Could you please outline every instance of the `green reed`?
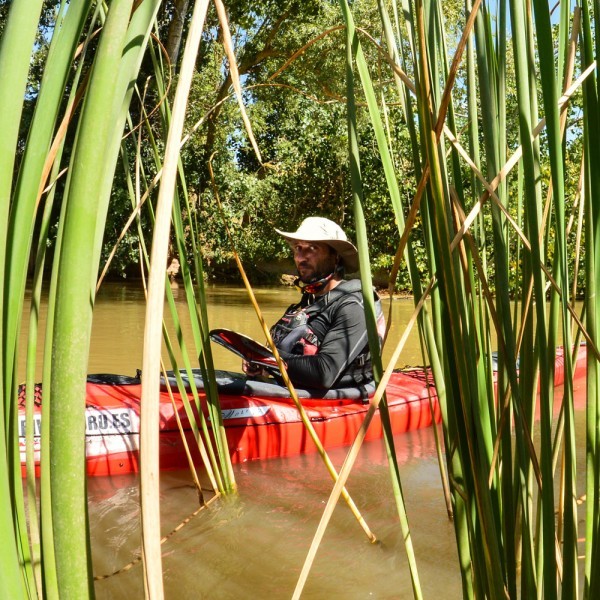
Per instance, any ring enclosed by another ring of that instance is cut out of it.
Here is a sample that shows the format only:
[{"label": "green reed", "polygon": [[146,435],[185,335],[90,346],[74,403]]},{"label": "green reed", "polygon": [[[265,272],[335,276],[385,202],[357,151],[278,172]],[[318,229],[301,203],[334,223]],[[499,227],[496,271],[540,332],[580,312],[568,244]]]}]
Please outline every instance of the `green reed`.
[{"label": "green reed", "polygon": [[[430,361],[441,402],[446,459],[451,486],[455,529],[465,597],[577,597],[582,586],[578,579],[577,495],[581,486],[575,441],[572,343],[574,330],[584,334],[588,343],[586,560],[584,595],[591,598],[598,585],[595,566],[598,512],[596,317],[595,288],[597,262],[595,258],[597,149],[591,141],[598,135],[597,89],[594,71],[586,71],[596,57],[589,6],[583,6],[582,30],[578,30],[579,14],[562,1],[555,18],[546,2],[467,2],[462,12],[463,32],[448,55],[445,3],[417,0],[390,7],[380,4],[384,44],[378,51],[391,65],[411,141],[418,191],[411,205],[398,210],[398,181],[406,176],[390,168],[389,151],[395,144],[383,126],[374,98],[358,40],[351,37],[353,56],[382,159],[392,209],[398,222],[400,242],[395,267],[403,256],[412,276],[416,302],[432,277],[431,314],[422,313],[419,321],[426,358]],[[583,83],[584,179],[580,192],[585,199],[583,213],[568,214],[573,187],[568,185],[566,143],[572,139],[561,94],[572,95]],[[571,295],[574,273],[569,271],[570,224],[582,215],[585,229],[587,316],[581,331]],[[351,149],[355,213],[363,268],[369,263],[360,200],[362,181],[358,160]],[[411,227],[418,210],[429,261],[428,271],[419,276],[411,260],[410,245],[419,241]],[[559,397],[554,386],[555,352],[559,343],[565,346],[565,384]],[[353,113],[355,90],[349,86],[348,111]],[[497,373],[492,366],[492,347],[498,350]],[[575,76],[586,75],[571,89],[573,67]],[[555,462],[560,450],[561,469],[555,475]],[[348,6],[341,6],[349,31]],[[349,128],[351,140],[357,122],[351,119]]]},{"label": "green reed", "polygon": [[[180,273],[185,292],[187,313],[192,329],[193,357],[188,349],[191,340],[184,340],[179,316],[170,286],[165,284],[165,293],[168,303],[170,320],[175,330],[176,343],[183,360],[192,398],[188,399],[188,393],[179,372],[179,368],[167,327],[163,324],[163,336],[170,360],[170,366],[178,379],[178,387],[201,455],[208,459],[203,461],[215,490],[224,493],[233,491],[236,486],[226,440],[215,381],[212,375],[214,369],[209,337],[209,326],[202,259],[196,247],[198,227],[193,219],[185,179],[181,164],[177,165],[178,185],[175,192],[172,214],[174,244],[180,257],[186,256],[185,242],[189,240],[194,248],[194,262],[189,266],[185,260],[180,261]],[[137,186],[129,177],[128,184],[134,213],[138,216],[138,235],[140,240],[143,262],[148,268],[150,263],[139,218],[140,212],[136,210],[146,198],[150,198],[156,177],[151,183],[141,167],[140,149],[143,141],[150,142],[157,172],[162,173],[162,158],[153,129],[144,110],[140,124],[135,158]],[[164,99],[160,105],[161,126],[165,136],[168,132],[171,115],[164,78],[165,66],[152,43],[150,50],[154,65],[158,95]],[[210,435],[208,425],[201,408],[201,403],[192,373],[193,364],[197,357],[205,384],[206,399],[214,438]],[[122,151],[125,173],[130,174],[131,168],[127,145],[123,142]],[[151,202],[145,201],[143,208],[149,214],[151,222],[155,224],[155,213]],[[191,401],[195,406],[197,412],[192,411]],[[186,218],[185,223],[182,217],[182,208]],[[143,111],[144,99],[140,98]],[[193,414],[198,414],[200,423]],[[145,190],[140,198],[141,189]]]},{"label": "green reed", "polygon": [[[357,246],[359,253],[362,289],[365,300],[365,309],[370,350],[372,357],[375,380],[379,382],[383,374],[383,370],[377,329],[368,246],[368,241],[363,204],[363,195],[357,127],[353,65],[355,60],[372,120],[393,206],[400,216],[400,194],[382,120],[378,110],[374,90],[360,42],[357,37],[354,22],[348,4],[344,0],[340,2],[347,33],[346,46],[347,58],[346,69],[348,130],[350,169],[353,199],[353,209],[357,233]],[[415,597],[420,598],[421,592],[418,574],[406,511],[388,411],[384,394],[379,404],[382,425],[385,433],[386,449],[396,504],[403,531]]]},{"label": "green reed", "polygon": [[[555,16],[545,1],[469,2],[459,12],[463,30],[460,39],[448,44],[447,11],[459,4],[409,0],[378,4],[381,21],[381,47],[362,39],[347,2],[339,2],[347,33],[348,126],[354,214],[365,298],[371,298],[368,240],[369,215],[364,212],[358,137],[358,96],[364,96],[388,188],[390,211],[399,228],[394,274],[403,261],[410,272],[424,361],[431,365],[442,413],[443,439],[464,597],[597,597],[599,590],[600,481],[597,340],[598,306],[595,289],[599,266],[600,129],[597,72],[599,5],[581,2],[581,24],[567,1],[560,2]],[[5,538],[1,548],[0,588],[6,597],[93,597],[86,503],[83,416],[90,332],[102,236],[119,152],[130,169],[122,141],[131,95],[160,1],[113,0],[107,7],[87,1],[64,3],[58,15],[37,104],[15,180],[13,173],[27,75],[41,1],[12,3],[0,44],[0,130],[0,271],[2,411],[0,417],[0,521]],[[161,106],[167,155],[156,152],[156,169],[163,169],[155,214],[156,237],[151,249],[147,348],[144,361],[142,492],[146,583],[150,597],[162,597],[157,488],[156,413],[165,292],[186,371],[199,355],[212,399],[209,404],[218,444],[213,452],[205,422],[197,423],[197,438],[215,473],[215,487],[224,491],[235,488],[214,387],[201,259],[181,272],[193,327],[193,358],[186,348],[163,270],[172,223],[179,255],[184,255],[185,228],[195,231],[195,222],[182,223],[180,206],[188,203],[178,157],[186,105],[186,91],[208,2],[197,2],[173,109]],[[17,347],[30,254],[36,257],[27,381],[28,462],[31,468],[34,359],[47,230],[52,201],[62,210],[51,282],[43,371],[44,398],[41,481],[37,485],[30,468],[23,498],[17,427]],[[576,470],[572,344],[582,334],[588,342],[585,475]],[[561,111],[576,90],[582,93],[583,171],[580,212],[569,214],[573,192],[565,168],[574,158],[565,151],[575,134]],[[392,160],[400,150],[381,113],[399,99],[408,133],[416,194],[408,202],[401,183],[408,178]],[[422,595],[392,436],[385,430],[395,500],[405,542],[415,598]],[[573,308],[574,273],[570,271],[571,218],[584,233],[585,322],[581,328]],[[373,305],[368,300],[366,311],[377,380],[384,381],[369,414],[379,408],[385,426],[385,381],[390,373],[379,357]],[[585,476],[585,538],[584,581],[579,581],[578,504]],[[555,351],[564,343],[566,383],[559,397],[554,387]],[[130,193],[137,204],[139,186],[150,199],[157,180],[139,172]],[[372,80],[369,59],[377,54],[389,67],[389,79]],[[427,248],[427,269],[421,273],[413,252],[415,242]],[[66,131],[76,140],[67,165],[61,151]],[[38,212],[43,230],[36,248],[30,245]],[[64,193],[56,194],[55,180],[68,165]],[[352,460],[335,483],[340,494]],[[166,338],[174,371],[178,371],[170,339]],[[492,348],[498,351],[497,374],[492,367]],[[217,2],[219,18],[226,29],[224,7]],[[200,400],[194,389],[188,409]],[[39,516],[34,498],[41,496]]]},{"label": "green reed", "polygon": [[[130,102],[135,82],[160,2],[152,0],[134,4],[131,0],[114,0],[108,7],[98,4],[92,14],[92,2],[64,3],[57,15],[43,77],[17,176],[13,179],[17,142],[27,74],[42,2],[12,4],[0,43],[0,71],[4,83],[0,95],[3,134],[0,183],[3,236],[0,254],[3,276],[1,291],[2,320],[1,384],[3,405],[0,421],[0,438],[4,449],[0,463],[0,492],[4,537],[0,588],[6,597],[89,597],[94,595],[87,518],[84,429],[85,387],[95,289],[106,216]],[[38,485],[33,475],[32,407],[36,368],[35,355],[48,226],[54,200],[61,214],[50,284],[42,382],[44,389],[41,477]],[[28,520],[22,490],[17,413],[18,334],[22,317],[27,269],[32,252],[36,263],[32,293],[27,372],[27,494]],[[153,574],[147,584],[153,596],[161,596],[161,571],[149,550],[145,551],[146,571]],[[229,457],[223,447],[224,435],[215,428],[228,489],[234,488]],[[159,519],[151,520],[144,528],[144,543],[160,539]],[[75,141],[68,165],[62,158],[63,143],[68,131]],[[198,310],[189,275],[184,278],[194,315]],[[142,469],[152,468],[159,458],[143,452],[141,457]],[[42,225],[36,247],[31,244],[36,219]],[[159,501],[155,492],[145,509],[152,514]],[[63,192],[58,197],[56,181],[66,174]],[[144,426],[142,441],[152,437],[152,427]],[[204,321],[203,346],[208,345],[207,325]],[[212,423],[220,423],[217,403]],[[181,238],[182,224],[178,221],[176,234]],[[94,37],[95,43],[88,54],[88,42]],[[34,500],[39,492],[40,515]],[[185,358],[186,368],[196,359]],[[156,269],[165,279],[163,266]],[[196,338],[201,330],[196,319]],[[196,29],[202,29],[203,17]]]}]

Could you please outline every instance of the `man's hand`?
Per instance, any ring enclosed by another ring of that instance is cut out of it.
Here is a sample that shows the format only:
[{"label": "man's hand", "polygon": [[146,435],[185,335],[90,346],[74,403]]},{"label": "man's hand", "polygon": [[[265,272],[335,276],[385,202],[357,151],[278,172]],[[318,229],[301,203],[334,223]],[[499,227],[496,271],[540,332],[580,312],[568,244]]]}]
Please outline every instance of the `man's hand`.
[{"label": "man's hand", "polygon": [[244,373],[250,377],[264,377],[268,376],[267,371],[262,367],[254,363],[251,363],[243,359],[242,364],[242,369]]}]

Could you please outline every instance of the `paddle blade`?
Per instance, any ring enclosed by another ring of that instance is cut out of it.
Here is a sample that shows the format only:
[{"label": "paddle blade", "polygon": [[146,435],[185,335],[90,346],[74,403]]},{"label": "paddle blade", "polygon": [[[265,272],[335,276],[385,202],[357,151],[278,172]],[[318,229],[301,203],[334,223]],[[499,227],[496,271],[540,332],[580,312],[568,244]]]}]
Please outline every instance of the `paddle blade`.
[{"label": "paddle blade", "polygon": [[255,364],[274,370],[279,371],[277,362],[273,354],[269,348],[257,342],[251,338],[243,334],[227,329],[214,329],[209,332],[211,340],[223,346],[241,357],[248,362]]}]

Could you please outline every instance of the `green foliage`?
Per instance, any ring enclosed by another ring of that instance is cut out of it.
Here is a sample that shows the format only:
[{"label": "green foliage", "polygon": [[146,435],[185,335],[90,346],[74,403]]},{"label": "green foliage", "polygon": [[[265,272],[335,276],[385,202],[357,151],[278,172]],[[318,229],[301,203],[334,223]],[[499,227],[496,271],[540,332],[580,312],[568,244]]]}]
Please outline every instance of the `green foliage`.
[{"label": "green foliage", "polygon": [[[216,14],[210,9],[191,92],[187,118],[188,127],[202,122],[180,153],[191,196],[195,199],[202,247],[209,277],[225,277],[236,273],[222,224],[214,209],[214,193],[208,172],[208,162],[212,160],[218,192],[237,232],[235,242],[245,264],[259,276],[265,263],[289,258],[286,245],[272,236],[273,227],[294,228],[306,214],[322,214],[339,221],[353,236],[347,151],[344,63],[344,36],[337,2],[293,1],[233,2],[226,5],[244,88],[244,97],[264,163],[260,165],[251,147],[234,98]],[[398,227],[388,201],[388,192],[371,125],[364,107],[359,101],[357,119],[372,267],[383,282],[391,267],[399,240]],[[408,130],[391,74],[382,53],[387,52],[364,38],[363,44],[378,91],[386,100],[387,125],[390,130],[405,216],[417,190]],[[41,76],[51,24],[59,3],[45,2],[28,83],[30,102],[26,104],[22,127],[24,138]],[[117,171],[102,257],[108,256],[127,219],[130,208],[125,177]],[[137,275],[137,232],[127,233],[110,264],[109,276]],[[159,112],[154,110],[163,99],[153,80],[151,60],[146,57],[138,81],[154,131],[159,132]],[[512,150],[518,145],[516,92],[510,46],[507,51],[507,145]],[[567,201],[575,197],[582,132],[575,127],[568,141],[567,167]],[[453,1],[444,5],[447,41],[451,53],[460,36],[464,7]],[[459,132],[466,130],[466,75],[463,61],[453,93]],[[377,37],[379,18],[374,5],[363,3],[354,7],[357,24]],[[159,36],[166,40],[178,1],[161,5],[157,21]],[[423,234],[418,221],[414,233],[415,260],[422,273],[427,269]],[[153,173],[153,156],[142,146],[143,167],[148,174]],[[142,118],[141,102],[134,100],[131,111],[134,124]],[[408,272],[404,269],[397,280],[400,288],[410,290]],[[577,99],[569,109],[569,121],[579,118]],[[462,183],[469,191],[471,175],[463,164]],[[308,44],[275,78],[270,79],[294,53]],[[3,1],[0,5],[0,28],[9,4]],[[173,65],[171,90],[177,81],[178,63]],[[569,244],[571,264],[575,259],[574,244]],[[134,135],[127,140],[134,154]],[[489,237],[491,221],[485,216],[486,228]],[[482,172],[486,172],[485,154],[482,159]],[[400,41],[408,49],[406,37]],[[441,63],[437,72],[442,79]]]},{"label": "green foliage", "polygon": [[[557,596],[559,575],[566,598],[577,588],[576,458],[574,448],[572,365],[567,352],[563,412],[555,423],[553,405],[555,347],[560,334],[568,349],[573,321],[567,301],[572,289],[587,294],[588,380],[588,514],[585,569],[591,597],[596,597],[598,514],[597,364],[591,359],[597,344],[598,210],[597,85],[592,76],[570,103],[564,140],[555,101],[562,87],[563,46],[570,24],[567,3],[561,3],[560,25],[552,27],[547,2],[507,3],[482,4],[474,30],[472,62],[461,61],[448,106],[439,106],[466,16],[461,2],[407,1],[399,14],[379,20],[389,3],[341,3],[344,21],[334,0],[234,1],[227,4],[245,102],[263,160],[256,157],[235,102],[220,22],[211,8],[191,89],[185,144],[180,153],[181,183],[171,252],[180,258],[189,306],[197,310],[192,278],[237,276],[223,220],[215,205],[217,192],[238,251],[256,281],[289,263],[289,250],[273,228],[294,229],[308,213],[332,217],[360,244],[363,280],[371,278],[366,259],[384,276],[390,268],[422,174],[428,166],[428,181],[404,254],[410,270],[400,274],[399,286],[419,294],[432,279],[431,312],[418,318],[425,360],[430,360],[442,409],[457,539],[466,596]],[[85,14],[72,23],[52,70],[49,47],[59,2],[38,0],[35,12],[24,3],[0,1],[3,143],[0,239],[6,242],[2,252],[2,385],[5,419],[0,419],[0,444],[18,456],[13,415],[16,354],[26,270],[46,222],[36,211],[43,164],[68,102],[81,82],[83,102],[75,107],[54,173],[68,164],[68,174],[55,186],[56,206],[48,244],[57,251],[51,297],[57,304],[52,354],[45,363],[45,380],[60,403],[49,403],[52,416],[42,452],[54,458],[41,462],[53,488],[42,487],[42,558],[29,556],[18,460],[6,460],[0,476],[1,516],[8,541],[3,551],[11,588],[21,588],[20,566],[32,583],[33,565],[44,563],[45,591],[56,597],[52,552],[61,551],[59,570],[78,587],[91,585],[84,523],[72,523],[85,515],[84,479],[72,477],[83,464],[84,383],[98,258],[107,258],[131,213],[131,203],[147,190],[163,163],[170,108],[181,67],[177,41],[185,38],[190,14],[179,31],[172,26],[177,12],[194,4],[179,0],[153,4],[113,0],[108,7],[93,2],[98,24]],[[483,187],[465,160],[435,126],[438,112],[487,180],[493,179],[511,154],[522,146],[521,163],[497,189],[494,201],[486,197],[460,246],[452,243],[466,213],[479,205]],[[150,192],[136,231],[127,231],[110,266],[114,277],[136,273],[140,247],[152,242],[157,189]],[[159,73],[168,60],[157,43],[139,64],[129,52],[144,52],[147,29],[155,22],[159,39],[169,42],[171,88],[166,89]],[[565,468],[562,493],[567,505],[557,528],[553,469],[562,443]],[[595,60],[593,31],[585,4],[578,70]],[[403,52],[399,62],[415,85],[407,95],[387,63],[393,45]],[[132,78],[136,77],[138,99],[130,106],[128,136],[121,138]],[[530,436],[538,404],[538,382],[541,393],[541,438],[535,448]],[[351,55],[359,76],[346,97],[346,59]],[[497,373],[491,369],[492,339],[500,349]],[[51,539],[47,509],[53,507],[57,544]],[[72,57],[75,46],[90,40],[89,54]],[[352,20],[361,28],[348,53],[345,35],[353,35]],[[542,115],[549,121],[539,137],[532,133]],[[166,210],[162,241],[166,250],[170,212]],[[85,4],[65,3],[72,18]],[[120,142],[124,167],[115,172]],[[518,236],[508,217],[514,218],[526,240]],[[580,163],[585,158],[585,183],[580,184]],[[349,139],[355,161],[349,171]],[[38,500],[32,492],[30,519]],[[201,337],[199,316],[194,337]]]}]

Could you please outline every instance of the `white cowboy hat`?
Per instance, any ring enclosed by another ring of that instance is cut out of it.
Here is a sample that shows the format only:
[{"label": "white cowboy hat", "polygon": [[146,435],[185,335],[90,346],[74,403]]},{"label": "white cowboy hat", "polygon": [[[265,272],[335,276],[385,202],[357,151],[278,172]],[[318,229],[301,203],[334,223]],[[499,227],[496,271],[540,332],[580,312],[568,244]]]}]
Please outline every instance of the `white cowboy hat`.
[{"label": "white cowboy hat", "polygon": [[358,252],[356,248],[348,239],[344,231],[334,222],[328,219],[320,217],[307,217],[301,224],[296,232],[285,232],[275,228],[276,232],[286,239],[291,246],[297,241],[312,241],[325,243],[333,248],[339,255],[342,259],[347,272],[352,273],[358,271],[359,265]]}]

